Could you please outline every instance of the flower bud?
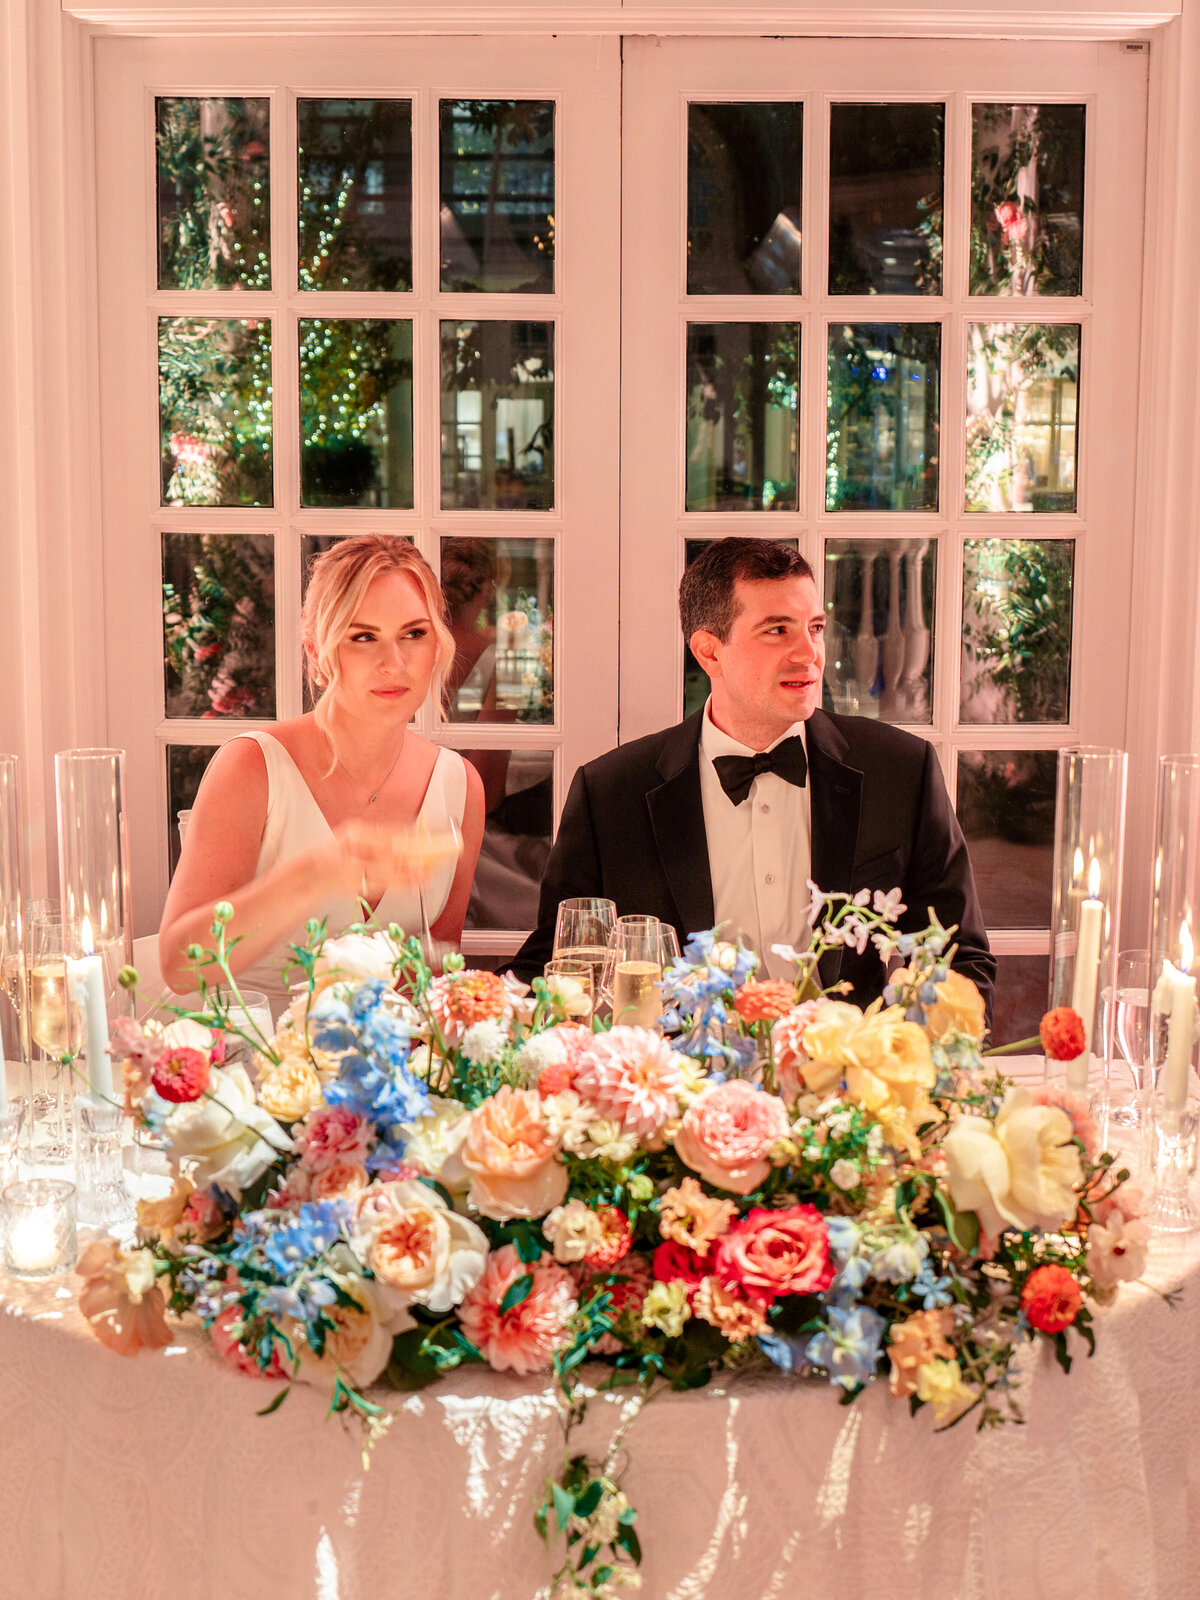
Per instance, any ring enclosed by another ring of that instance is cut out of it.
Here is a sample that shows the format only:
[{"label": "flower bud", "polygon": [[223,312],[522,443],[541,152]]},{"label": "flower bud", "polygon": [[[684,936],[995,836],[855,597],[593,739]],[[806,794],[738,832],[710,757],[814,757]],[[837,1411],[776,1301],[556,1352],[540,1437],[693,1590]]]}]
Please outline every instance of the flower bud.
[{"label": "flower bud", "polygon": [[225,925],[234,917],[234,907],[227,901],[220,901],[214,906],[213,915],[215,924]]},{"label": "flower bud", "polygon": [[128,965],[123,965],[117,975],[117,982],[122,989],[129,990],[135,989],[140,984],[140,975],[135,967]]}]

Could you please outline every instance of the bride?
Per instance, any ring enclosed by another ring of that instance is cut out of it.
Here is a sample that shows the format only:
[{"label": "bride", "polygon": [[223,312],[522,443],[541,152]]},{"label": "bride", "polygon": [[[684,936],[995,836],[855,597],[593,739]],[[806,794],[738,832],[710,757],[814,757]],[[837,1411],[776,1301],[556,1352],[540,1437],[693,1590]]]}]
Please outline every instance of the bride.
[{"label": "bride", "polygon": [[164,980],[179,993],[195,987],[186,947],[210,942],[214,905],[224,899],[235,907],[228,934],[240,937],[229,964],[241,983],[267,993],[276,1011],[286,994],[283,974],[291,942],[303,940],[306,920],[324,918],[331,937],[356,919],[399,924],[407,933],[421,931],[417,884],[426,871],[415,826],[435,837],[457,823],[463,839],[460,856],[443,854],[424,886],[433,936],[452,945],[459,942],[483,832],[484,806],[481,779],[457,752],[431,744],[409,726],[432,686],[436,697],[455,653],[436,576],[415,547],[400,537],[365,535],[345,539],[315,559],[300,621],[306,673],[316,704],[313,711],[265,732],[247,731],[225,743],[211,761],[197,795],[179,863],[168,894],[158,937]]}]

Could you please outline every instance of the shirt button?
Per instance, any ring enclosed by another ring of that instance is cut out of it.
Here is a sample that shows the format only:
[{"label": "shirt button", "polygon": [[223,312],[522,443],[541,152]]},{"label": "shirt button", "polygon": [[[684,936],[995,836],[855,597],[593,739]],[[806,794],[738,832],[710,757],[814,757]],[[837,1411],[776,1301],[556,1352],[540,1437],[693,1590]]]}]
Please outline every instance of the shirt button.
[{"label": "shirt button", "polygon": [[765,877],[765,883],[768,885],[773,885],[775,881],[775,878],[773,874],[767,874]]}]

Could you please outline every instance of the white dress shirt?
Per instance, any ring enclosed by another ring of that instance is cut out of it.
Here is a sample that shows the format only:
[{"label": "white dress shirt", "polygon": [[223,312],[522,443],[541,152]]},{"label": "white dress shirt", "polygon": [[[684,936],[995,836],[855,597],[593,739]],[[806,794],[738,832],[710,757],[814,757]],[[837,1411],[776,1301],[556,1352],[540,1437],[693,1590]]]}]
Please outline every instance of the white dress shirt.
[{"label": "white dress shirt", "polygon": [[[719,730],[711,720],[711,706],[706,705],[700,739],[700,773],[703,811],[714,900],[714,922],[724,924],[726,937],[740,936],[762,959],[759,976],[794,978],[796,967],[771,952],[773,943],[787,943],[803,949],[810,939],[806,918],[810,901],[807,883],[811,870],[811,817],[809,789],[791,784],[774,772],[756,776],[747,799],[735,806],[725,792],[712,762],[723,755],[753,756],[756,752]],[[796,722],[770,748],[795,735],[805,739],[805,722]]]}]

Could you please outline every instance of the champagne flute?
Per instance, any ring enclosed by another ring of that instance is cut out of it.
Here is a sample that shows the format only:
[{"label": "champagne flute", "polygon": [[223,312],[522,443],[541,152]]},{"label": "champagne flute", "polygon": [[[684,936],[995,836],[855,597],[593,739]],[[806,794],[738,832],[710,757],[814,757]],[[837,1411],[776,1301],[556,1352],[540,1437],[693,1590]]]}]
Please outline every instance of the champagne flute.
[{"label": "champagne flute", "polygon": [[611,899],[595,897],[576,897],[563,900],[558,907],[553,949],[554,958],[569,959],[586,964],[591,970],[593,995],[599,992],[608,944],[617,921],[616,905]]},{"label": "champagne flute", "polygon": [[661,984],[663,953],[662,926],[657,918],[648,916],[626,916],[619,919],[610,938],[602,975],[602,989],[611,1006],[614,1022],[649,1027],[657,1025],[661,1012]]},{"label": "champagne flute", "polygon": [[70,955],[68,932],[59,914],[40,911],[27,919],[25,956],[31,1042],[44,1057],[44,1090],[34,1096],[33,1155],[37,1161],[65,1161],[71,1158],[72,1148],[69,1113],[71,1071],[60,1058],[78,1049],[83,1021],[79,1005],[68,1001],[67,961]]}]

